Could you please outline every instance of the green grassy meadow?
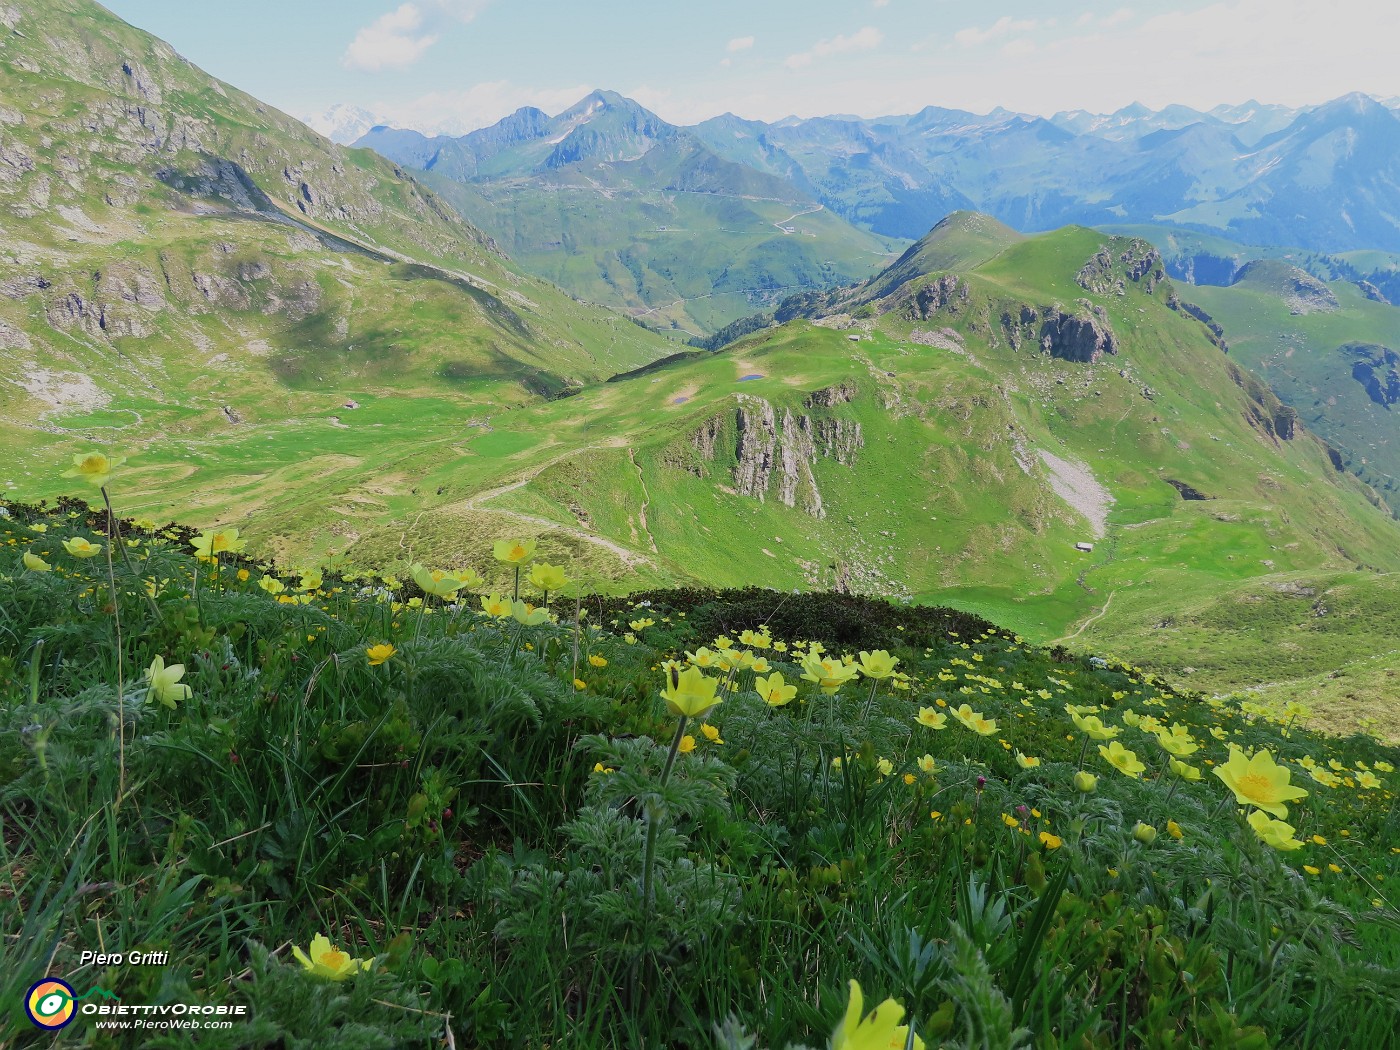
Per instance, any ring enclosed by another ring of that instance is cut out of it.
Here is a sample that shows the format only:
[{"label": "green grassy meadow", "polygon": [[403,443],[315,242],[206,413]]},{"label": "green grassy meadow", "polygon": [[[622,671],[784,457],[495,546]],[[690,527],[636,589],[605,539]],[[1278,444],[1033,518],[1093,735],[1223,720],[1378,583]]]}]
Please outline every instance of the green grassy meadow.
[{"label": "green grassy meadow", "polygon": [[[67,1035],[91,1046],[339,1046],[820,1047],[842,1026],[853,980],[870,1006],[889,996],[922,1046],[1381,1047],[1392,1029],[1400,935],[1391,882],[1400,877],[1395,770],[1400,751],[1360,734],[1339,740],[1303,729],[1295,707],[1209,698],[1130,665],[1041,647],[970,614],[834,594],[673,590],[609,599],[576,581],[554,596],[554,620],[492,616],[467,589],[443,598],[377,572],[300,577],[231,553],[202,563],[189,555],[193,531],[123,523],[122,556],[106,557],[105,519],[72,500],[51,511],[15,505],[0,523],[0,688],[9,729],[0,748],[1,893],[24,904],[0,918],[9,958],[5,1038],[32,1038],[20,1005],[30,970],[110,990],[125,1004],[197,1003],[247,1008],[226,1030],[115,1032],[80,1014]],[[1234,748],[1271,757],[1294,787],[1283,832],[1219,780]],[[170,953],[164,967],[83,964],[82,951]],[[700,676],[700,699],[662,698],[671,665]],[[509,594],[515,575],[488,555],[475,566]],[[567,550],[542,543],[533,555],[575,571]],[[146,675],[155,656],[183,668],[177,682]],[[66,549],[81,537],[105,549],[81,559]],[[521,596],[539,601],[526,564]],[[316,954],[318,935],[343,954]],[[823,692],[821,676],[850,679]]]}]

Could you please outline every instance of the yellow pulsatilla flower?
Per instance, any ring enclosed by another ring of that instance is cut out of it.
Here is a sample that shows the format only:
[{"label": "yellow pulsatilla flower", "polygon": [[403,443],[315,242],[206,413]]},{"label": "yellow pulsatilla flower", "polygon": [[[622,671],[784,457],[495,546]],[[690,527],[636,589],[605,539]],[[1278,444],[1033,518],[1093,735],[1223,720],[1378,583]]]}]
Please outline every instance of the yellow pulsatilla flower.
[{"label": "yellow pulsatilla flower", "polygon": [[267,593],[273,595],[280,595],[286,590],[285,585],[278,579],[272,576],[264,575],[258,580],[258,586]]},{"label": "yellow pulsatilla flower", "polygon": [[718,728],[703,722],[700,727],[701,732],[709,742],[719,744],[724,743]]},{"label": "yellow pulsatilla flower", "polygon": [[1132,750],[1124,748],[1120,742],[1114,741],[1108,746],[1099,745],[1098,750],[1101,756],[1107,762],[1126,776],[1136,779],[1145,771],[1145,765],[1140,761]]},{"label": "yellow pulsatilla flower", "polygon": [[754,687],[761,699],[771,706],[784,706],[793,700],[797,693],[797,687],[786,683],[784,676],[779,672],[774,672],[767,677],[755,677]]},{"label": "yellow pulsatilla flower", "polygon": [[459,589],[474,590],[485,585],[485,580],[471,568],[465,568],[449,571],[449,575],[457,581]]},{"label": "yellow pulsatilla flower", "polygon": [[556,592],[562,589],[569,581],[563,568],[543,562],[538,562],[533,565],[527,578],[530,583],[543,592]]},{"label": "yellow pulsatilla flower", "polygon": [[151,665],[146,669],[145,676],[148,686],[147,701],[154,700],[171,709],[175,708],[177,702],[188,698],[193,694],[189,685],[179,684],[185,669],[182,664],[166,665],[162,656],[158,655],[153,658]]},{"label": "yellow pulsatilla flower", "polygon": [[549,621],[550,616],[547,610],[522,601],[513,601],[510,614],[516,621],[525,626],[536,626]]},{"label": "yellow pulsatilla flower", "polygon": [[719,651],[716,660],[716,664],[717,668],[726,672],[732,671],[738,669],[742,663],[740,651],[729,649]]},{"label": "yellow pulsatilla flower", "polygon": [[1141,822],[1137,822],[1132,833],[1134,839],[1138,842],[1146,846],[1152,845],[1156,840],[1158,833],[1155,827]]},{"label": "yellow pulsatilla flower", "polygon": [[1273,848],[1285,851],[1295,850],[1303,847],[1304,843],[1294,837],[1294,827],[1282,821],[1270,817],[1261,809],[1254,809],[1246,819],[1261,841]]},{"label": "yellow pulsatilla flower", "polygon": [[883,776],[889,776],[893,771],[894,767],[892,761],[881,756],[877,761],[877,770]]},{"label": "yellow pulsatilla flower", "polygon": [[410,574],[412,579],[426,594],[445,599],[452,598],[461,588],[461,581],[454,575],[442,569],[429,570],[421,564],[416,563],[411,567]]},{"label": "yellow pulsatilla flower", "polygon": [[326,935],[318,934],[311,941],[309,955],[299,947],[293,946],[293,954],[306,970],[316,975],[337,981],[343,980],[354,974],[370,970],[373,965],[373,959],[357,959],[332,945]]},{"label": "yellow pulsatilla flower", "polygon": [[1169,768],[1175,775],[1188,782],[1196,782],[1202,779],[1201,769],[1174,758],[1169,761]]},{"label": "yellow pulsatilla flower", "polygon": [[629,627],[634,631],[641,631],[655,625],[654,619],[650,618],[640,618],[640,619],[629,621]]},{"label": "yellow pulsatilla flower", "polygon": [[1316,782],[1328,788],[1337,788],[1342,782],[1342,778],[1324,769],[1316,768],[1309,771],[1310,777]]},{"label": "yellow pulsatilla flower", "polygon": [[876,650],[872,652],[861,651],[858,658],[861,672],[866,677],[872,679],[881,679],[889,677],[894,673],[894,668],[900,662],[898,657],[892,657],[887,650]]},{"label": "yellow pulsatilla flower", "polygon": [[537,543],[536,539],[504,539],[495,541],[493,548],[493,555],[497,561],[516,566],[521,566],[527,563],[533,558]]},{"label": "yellow pulsatilla flower", "polygon": [[1097,787],[1097,778],[1094,774],[1081,770],[1074,775],[1073,782],[1076,789],[1082,793],[1092,793],[1096,791]]},{"label": "yellow pulsatilla flower", "polygon": [[113,470],[125,462],[124,458],[110,457],[100,452],[93,451],[85,453],[75,454],[72,458],[73,466],[60,476],[70,478],[78,478],[98,486],[106,485]]},{"label": "yellow pulsatilla flower", "polygon": [[751,657],[751,660],[747,662],[746,667],[757,675],[769,673],[772,669],[766,658],[749,653],[747,656]]},{"label": "yellow pulsatilla flower", "polygon": [[1366,790],[1374,790],[1382,787],[1382,782],[1372,773],[1368,771],[1357,774],[1356,782],[1359,787]]},{"label": "yellow pulsatilla flower", "polygon": [[1378,760],[1373,763],[1374,770],[1385,773],[1393,772],[1395,768],[1392,764],[1384,760]]},{"label": "yellow pulsatilla flower", "polygon": [[1167,831],[1172,838],[1179,840],[1183,838],[1184,833],[1181,827],[1176,821],[1169,819],[1166,824]]},{"label": "yellow pulsatilla flower", "polygon": [[763,650],[769,648],[772,644],[771,637],[765,632],[758,632],[746,629],[740,633],[739,638],[740,643],[755,649]]},{"label": "yellow pulsatilla flower", "polygon": [[239,531],[236,527],[227,529],[207,530],[203,531],[193,541],[194,554],[203,559],[212,559],[221,553],[239,553],[244,549],[245,543],[239,536]]},{"label": "yellow pulsatilla flower", "polygon": [[974,719],[981,717],[979,713],[974,711],[968,704],[964,703],[950,712],[953,718],[966,727],[971,729]]},{"label": "yellow pulsatilla flower", "polygon": [[1120,717],[1124,724],[1135,728],[1139,728],[1143,717],[1132,709],[1129,708],[1122,711]]},{"label": "yellow pulsatilla flower", "polygon": [[391,658],[397,651],[393,644],[382,643],[367,647],[366,652],[368,660],[370,666],[377,666],[381,665]]},{"label": "yellow pulsatilla flower", "polygon": [[810,655],[802,661],[803,672],[802,679],[815,683],[824,694],[831,695],[838,691],[844,684],[858,677],[860,671],[854,666],[845,664],[838,660],[830,658],[823,658],[817,655]]},{"label": "yellow pulsatilla flower", "polygon": [[713,644],[721,651],[729,649],[733,647],[733,640],[725,636],[720,636],[715,639]]},{"label": "yellow pulsatilla flower", "polygon": [[942,730],[946,728],[948,716],[932,707],[921,707],[916,720],[922,725],[935,730]]},{"label": "yellow pulsatilla flower", "polygon": [[677,747],[678,752],[684,754],[692,752],[695,750],[697,743],[694,736],[685,733],[682,737]]},{"label": "yellow pulsatilla flower", "polygon": [[22,557],[22,561],[26,569],[35,572],[47,572],[51,571],[51,565],[41,557],[31,552],[26,551]]},{"label": "yellow pulsatilla flower", "polygon": [[921,772],[931,775],[937,771],[937,766],[936,761],[932,755],[926,753],[916,761]]},{"label": "yellow pulsatilla flower", "polygon": [[588,663],[594,667],[599,668],[606,667],[609,661],[603,656],[596,654],[592,654],[588,656]]},{"label": "yellow pulsatilla flower", "polygon": [[1041,759],[1037,757],[1027,756],[1018,750],[1015,754],[1015,758],[1018,765],[1021,769],[1026,770],[1038,767],[1041,763]]},{"label": "yellow pulsatilla flower", "polygon": [[324,582],[322,572],[318,569],[302,570],[298,575],[298,588],[303,591],[314,591],[320,588]]},{"label": "yellow pulsatilla flower", "polygon": [[1113,740],[1122,732],[1116,727],[1106,727],[1097,716],[1074,714],[1071,719],[1078,728],[1092,739],[1102,741]]},{"label": "yellow pulsatilla flower", "polygon": [[[909,1040],[908,1027],[898,1024],[905,1012],[903,1007],[891,998],[887,999],[868,1015],[863,1015],[863,993],[858,982],[853,979],[849,981],[850,997],[846,1013],[830,1039],[831,1050],[904,1050]],[[914,1050],[924,1050],[924,1041],[915,1034],[913,1041]]]},{"label": "yellow pulsatilla flower", "polygon": [[485,615],[498,619],[510,616],[512,612],[512,602],[502,598],[499,594],[494,593],[480,598],[481,607]]},{"label": "yellow pulsatilla flower", "polygon": [[1240,804],[1249,805],[1279,818],[1287,817],[1287,802],[1307,797],[1308,791],[1290,785],[1290,773],[1287,767],[1278,765],[1270,752],[1262,749],[1251,758],[1238,748],[1232,748],[1228,762],[1211,770],[1234,794]]},{"label": "yellow pulsatilla flower", "polygon": [[998,730],[998,725],[996,719],[988,719],[979,714],[968,723],[968,727],[981,736],[990,736],[995,734]]},{"label": "yellow pulsatilla flower", "polygon": [[668,687],[660,693],[671,713],[675,715],[702,718],[722,701],[716,696],[719,680],[705,676],[699,668],[693,666],[681,671],[670,671]]},{"label": "yellow pulsatilla flower", "polygon": [[101,553],[105,547],[101,544],[95,544],[82,537],[75,537],[62,542],[63,546],[68,553],[74,557],[81,559],[91,558]]},{"label": "yellow pulsatilla flower", "polygon": [[708,668],[720,666],[720,655],[704,646],[692,652],[687,650],[686,656],[689,663],[698,668]]}]

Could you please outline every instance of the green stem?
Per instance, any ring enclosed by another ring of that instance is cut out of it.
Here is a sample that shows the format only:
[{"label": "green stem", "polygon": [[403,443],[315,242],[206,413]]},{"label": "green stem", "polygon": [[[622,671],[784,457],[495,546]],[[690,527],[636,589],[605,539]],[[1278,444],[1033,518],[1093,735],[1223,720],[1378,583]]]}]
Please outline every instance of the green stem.
[{"label": "green stem", "polygon": [[867,719],[875,698],[879,684],[879,679],[871,678],[871,690],[862,714],[862,722]]},{"label": "green stem", "polygon": [[[649,923],[653,891],[653,878],[655,855],[655,846],[664,805],[658,801],[655,805],[649,804],[646,809],[647,827],[644,860],[643,883],[643,903]],[[688,716],[681,715],[658,785],[658,790],[663,789],[672,771],[684,733]]]},{"label": "green stem", "polygon": [[1078,762],[1078,768],[1082,770],[1083,768],[1088,746],[1090,740],[1089,735],[1085,733]]},{"label": "green stem", "polygon": [[[153,597],[145,590],[144,582],[136,572],[130,560],[129,553],[121,536],[119,523],[105,485],[100,490],[108,513],[111,530],[109,534],[109,569],[110,567],[110,547],[115,544],[121,553],[124,563],[155,614],[157,622],[164,623],[163,616]],[[113,603],[117,600],[113,577]]]},{"label": "green stem", "polygon": [[516,564],[514,570],[514,578],[513,601],[519,601],[520,568],[520,564]]}]

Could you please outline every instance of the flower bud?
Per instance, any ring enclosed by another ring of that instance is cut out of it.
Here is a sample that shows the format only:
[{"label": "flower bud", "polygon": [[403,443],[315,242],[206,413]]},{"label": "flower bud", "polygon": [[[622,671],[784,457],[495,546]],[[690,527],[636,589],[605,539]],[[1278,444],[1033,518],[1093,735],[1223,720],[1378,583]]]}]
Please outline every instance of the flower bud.
[{"label": "flower bud", "polygon": [[1092,793],[1096,791],[1097,783],[1097,778],[1094,774],[1081,770],[1076,773],[1073,779],[1074,786],[1079,791],[1083,793]]},{"label": "flower bud", "polygon": [[1137,822],[1133,830],[1133,835],[1134,839],[1146,846],[1150,846],[1155,840],[1158,834],[1157,830],[1152,826],[1141,822]]}]

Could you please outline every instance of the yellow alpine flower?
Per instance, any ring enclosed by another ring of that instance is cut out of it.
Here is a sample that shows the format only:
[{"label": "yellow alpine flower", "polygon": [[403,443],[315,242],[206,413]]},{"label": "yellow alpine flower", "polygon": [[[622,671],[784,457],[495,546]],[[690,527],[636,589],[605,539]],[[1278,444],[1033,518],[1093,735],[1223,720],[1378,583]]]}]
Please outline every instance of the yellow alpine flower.
[{"label": "yellow alpine flower", "polygon": [[428,570],[423,565],[415,563],[411,568],[411,578],[426,594],[446,599],[453,597],[462,585],[458,577],[444,570]]},{"label": "yellow alpine flower", "polygon": [[1247,820],[1261,841],[1275,849],[1289,851],[1301,848],[1305,844],[1294,837],[1294,827],[1282,821],[1268,817],[1262,809],[1256,809],[1250,812]]},{"label": "yellow alpine flower", "polygon": [[936,772],[937,768],[936,761],[932,755],[927,753],[918,759],[917,763],[921,772],[931,775]]},{"label": "yellow alpine flower", "polygon": [[719,744],[725,743],[721,738],[720,732],[717,728],[706,723],[701,723],[700,728],[702,733],[709,742]]},{"label": "yellow alpine flower", "polygon": [[1184,834],[1180,826],[1176,821],[1169,819],[1166,824],[1167,830],[1171,837],[1178,840],[1182,839]]},{"label": "yellow alpine flower", "polygon": [[1106,727],[1096,715],[1081,715],[1076,713],[1071,716],[1075,725],[1092,739],[1101,741],[1114,740],[1122,731],[1116,727]]},{"label": "yellow alpine flower", "polygon": [[946,728],[948,716],[932,707],[921,707],[917,719],[918,723],[934,730],[941,730]]},{"label": "yellow alpine flower", "polygon": [[278,579],[272,576],[264,575],[258,580],[258,586],[267,593],[273,595],[280,595],[286,590],[285,585]]},{"label": "yellow alpine flower", "polygon": [[77,454],[72,457],[73,467],[64,472],[61,476],[71,478],[79,478],[99,486],[105,486],[112,471],[125,462],[124,458],[109,457],[102,453],[94,451]]},{"label": "yellow alpine flower", "polygon": [[872,652],[859,652],[859,663],[861,672],[865,677],[873,679],[883,679],[893,674],[895,666],[901,661],[896,657],[892,657],[887,650],[876,650]]},{"label": "yellow alpine flower", "polygon": [[1199,746],[1189,734],[1179,734],[1172,732],[1163,732],[1156,735],[1160,746],[1170,754],[1178,758],[1184,758],[1199,750]]},{"label": "yellow alpine flower", "polygon": [[148,700],[156,700],[171,709],[175,708],[177,702],[189,698],[192,694],[191,687],[178,683],[185,673],[183,664],[166,665],[162,656],[156,655],[144,674],[148,684]]},{"label": "yellow alpine flower", "polygon": [[1135,840],[1146,846],[1152,845],[1156,840],[1158,833],[1155,827],[1139,821],[1136,823],[1132,833]]},{"label": "yellow alpine flower", "polygon": [[1175,775],[1189,782],[1197,782],[1203,778],[1200,769],[1174,758],[1169,761],[1169,767]]},{"label": "yellow alpine flower", "polygon": [[780,672],[774,672],[767,677],[755,677],[754,687],[760,698],[771,706],[783,706],[790,702],[796,697],[797,689],[796,685],[788,685]]},{"label": "yellow alpine flower", "polygon": [[512,604],[510,600],[503,599],[500,595],[494,593],[480,598],[481,607],[485,615],[496,618],[501,618],[512,615]]},{"label": "yellow alpine flower", "polygon": [[685,734],[682,737],[677,749],[679,753],[685,754],[694,751],[696,746],[696,740],[691,734]]},{"label": "yellow alpine flower", "polygon": [[1107,762],[1126,776],[1137,779],[1145,770],[1145,766],[1130,749],[1124,748],[1120,742],[1114,741],[1108,746],[1099,745],[1098,750],[1100,754]]},{"label": "yellow alpine flower", "polygon": [[1357,774],[1356,781],[1359,787],[1366,790],[1374,790],[1381,787],[1381,781],[1372,773],[1368,771]]},{"label": "yellow alpine flower", "polygon": [[596,654],[591,654],[588,658],[589,664],[597,668],[607,667],[609,661],[603,656]]},{"label": "yellow alpine flower", "polygon": [[671,713],[676,715],[702,718],[721,702],[716,696],[719,680],[707,677],[698,667],[689,667],[682,671],[670,671],[668,687],[660,693]]},{"label": "yellow alpine flower", "polygon": [[[898,1024],[905,1012],[903,1007],[892,999],[886,999],[868,1015],[863,1015],[863,993],[858,982],[852,978],[849,982],[850,996],[847,1011],[830,1040],[831,1050],[904,1050],[908,1042],[908,1027]],[[925,1044],[916,1034],[913,1039],[914,1050],[924,1050]]]},{"label": "yellow alpine flower", "polygon": [[1240,804],[1249,805],[1279,818],[1287,817],[1287,802],[1307,797],[1308,791],[1290,785],[1290,773],[1287,767],[1278,765],[1269,751],[1261,750],[1249,759],[1241,749],[1232,748],[1228,761],[1212,770],[1234,794]]},{"label": "yellow alpine flower", "polygon": [[25,567],[31,571],[36,572],[47,572],[51,571],[51,565],[41,557],[30,552],[26,551],[22,557],[22,561]]},{"label": "yellow alpine flower", "polygon": [[1041,831],[1039,834],[1039,840],[1048,850],[1059,849],[1062,845],[1062,838],[1047,831]]},{"label": "yellow alpine flower", "polygon": [[95,544],[82,537],[74,537],[63,542],[63,546],[69,554],[80,559],[88,559],[100,554],[105,547],[101,544]]},{"label": "yellow alpine flower", "polygon": [[293,955],[308,972],[339,982],[354,974],[370,970],[373,965],[373,959],[355,959],[345,952],[333,946],[325,935],[319,934],[312,939],[309,955],[299,947],[293,946]]},{"label": "yellow alpine flower", "polygon": [[194,554],[203,559],[211,559],[221,553],[238,553],[244,549],[245,543],[239,537],[239,531],[236,527],[226,529],[206,530],[193,540]]},{"label": "yellow alpine flower", "polygon": [[397,651],[393,644],[382,643],[367,647],[366,652],[370,666],[377,666],[381,665],[391,658]]},{"label": "yellow alpine flower", "polygon": [[494,542],[493,553],[496,560],[508,564],[518,566],[526,564],[533,558],[537,541],[533,539],[505,539]]},{"label": "yellow alpine flower", "polygon": [[543,592],[556,592],[562,589],[569,581],[562,567],[552,565],[542,562],[538,562],[532,566],[528,579],[531,584]]},{"label": "yellow alpine flower", "polygon": [[1076,789],[1082,793],[1086,794],[1095,792],[1097,787],[1097,777],[1093,774],[1083,770],[1079,770],[1074,776],[1073,783]]},{"label": "yellow alpine flower", "polygon": [[298,578],[299,582],[298,586],[300,590],[307,591],[316,591],[321,587],[324,581],[322,572],[318,569],[309,569],[300,572]]},{"label": "yellow alpine flower", "polygon": [[706,647],[701,647],[693,652],[687,650],[686,655],[688,662],[699,668],[707,668],[719,666],[721,654],[714,652]]},{"label": "yellow alpine flower", "polygon": [[525,626],[535,626],[549,621],[550,615],[546,609],[539,608],[522,601],[512,601],[510,614],[515,620]]},{"label": "yellow alpine flower", "polygon": [[1021,769],[1031,769],[1037,767],[1041,764],[1041,760],[1037,757],[1033,757],[1025,755],[1018,750],[1015,755],[1016,762]]},{"label": "yellow alpine flower", "polygon": [[838,691],[842,685],[858,677],[859,671],[857,667],[845,664],[839,660],[814,655],[810,655],[802,661],[803,674],[801,679],[814,682],[824,694],[831,695]]},{"label": "yellow alpine flower", "polygon": [[460,589],[474,590],[483,586],[485,582],[483,578],[470,567],[452,571],[448,574],[456,580]]}]

